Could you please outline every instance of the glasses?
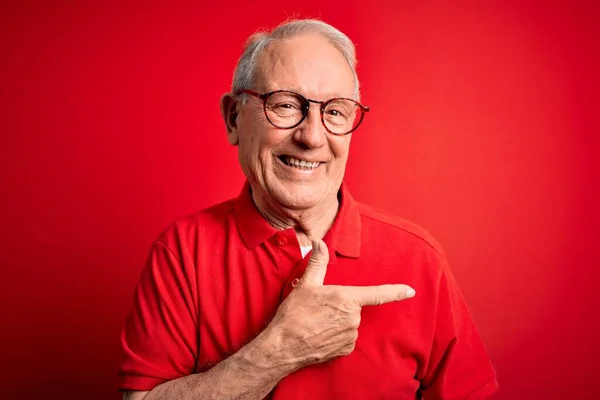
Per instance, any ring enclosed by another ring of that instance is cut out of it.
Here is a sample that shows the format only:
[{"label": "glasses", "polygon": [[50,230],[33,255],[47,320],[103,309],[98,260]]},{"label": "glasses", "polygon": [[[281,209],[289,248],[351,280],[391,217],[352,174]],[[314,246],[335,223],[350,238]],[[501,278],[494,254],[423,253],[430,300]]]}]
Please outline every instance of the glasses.
[{"label": "glasses", "polygon": [[356,130],[364,118],[365,113],[369,111],[369,107],[363,105],[351,99],[345,98],[335,98],[325,101],[320,101],[306,98],[298,93],[286,90],[279,90],[261,94],[250,90],[240,90],[236,95],[244,93],[262,99],[264,112],[267,119],[272,125],[280,129],[292,129],[301,124],[308,114],[310,103],[320,104],[320,110],[321,120],[328,132],[337,135],[346,135]]}]

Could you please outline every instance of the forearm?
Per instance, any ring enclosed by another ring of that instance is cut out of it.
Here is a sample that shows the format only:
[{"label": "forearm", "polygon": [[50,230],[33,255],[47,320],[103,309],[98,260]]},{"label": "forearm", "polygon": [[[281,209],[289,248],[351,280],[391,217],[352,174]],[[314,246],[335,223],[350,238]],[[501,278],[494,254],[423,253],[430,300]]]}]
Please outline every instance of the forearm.
[{"label": "forearm", "polygon": [[263,399],[280,380],[297,368],[281,359],[264,335],[260,334],[257,338],[228,358],[216,365],[207,372],[190,375],[161,384],[148,393],[143,399],[147,400],[178,399],[184,400],[233,399]]}]

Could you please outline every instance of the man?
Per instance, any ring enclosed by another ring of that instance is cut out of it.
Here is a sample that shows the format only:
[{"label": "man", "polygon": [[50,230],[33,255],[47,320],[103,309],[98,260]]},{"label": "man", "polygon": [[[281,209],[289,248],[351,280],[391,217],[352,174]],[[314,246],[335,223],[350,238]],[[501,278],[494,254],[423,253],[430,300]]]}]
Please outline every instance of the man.
[{"label": "man", "polygon": [[125,356],[120,373],[124,399],[370,399],[483,399],[497,390],[495,374],[467,308],[438,245],[427,233],[410,223],[355,202],[342,183],[352,134],[359,126],[369,107],[360,104],[353,43],[345,35],[319,20],[298,20],[283,24],[271,32],[251,36],[234,73],[233,90],[222,98],[221,107],[229,142],[238,147],[239,161],[248,181],[238,198],[199,212],[173,224],[155,242],[136,291],[133,309],[121,335]]}]

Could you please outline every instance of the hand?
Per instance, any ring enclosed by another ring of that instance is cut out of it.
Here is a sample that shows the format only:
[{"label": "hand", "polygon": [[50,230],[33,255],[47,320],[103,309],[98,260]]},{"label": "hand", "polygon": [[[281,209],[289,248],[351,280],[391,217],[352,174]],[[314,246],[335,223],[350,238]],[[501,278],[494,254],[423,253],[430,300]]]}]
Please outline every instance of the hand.
[{"label": "hand", "polygon": [[299,283],[282,304],[267,329],[274,344],[276,353],[283,357],[283,364],[293,366],[294,370],[310,364],[321,363],[336,357],[350,354],[354,349],[361,317],[362,306],[374,306],[409,298],[415,295],[415,290],[406,285],[399,284],[361,287],[349,286],[323,285],[329,259],[328,249],[323,241],[313,241],[312,254],[305,272]]}]

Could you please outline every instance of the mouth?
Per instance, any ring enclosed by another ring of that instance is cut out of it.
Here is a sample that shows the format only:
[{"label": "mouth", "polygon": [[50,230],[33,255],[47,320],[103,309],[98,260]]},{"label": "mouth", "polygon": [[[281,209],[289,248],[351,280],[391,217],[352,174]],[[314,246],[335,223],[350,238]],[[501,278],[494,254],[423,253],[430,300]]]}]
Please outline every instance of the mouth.
[{"label": "mouth", "polygon": [[310,161],[298,159],[290,156],[282,155],[277,157],[281,162],[290,167],[295,168],[302,170],[308,171],[313,170],[319,167],[323,162],[314,161]]}]

